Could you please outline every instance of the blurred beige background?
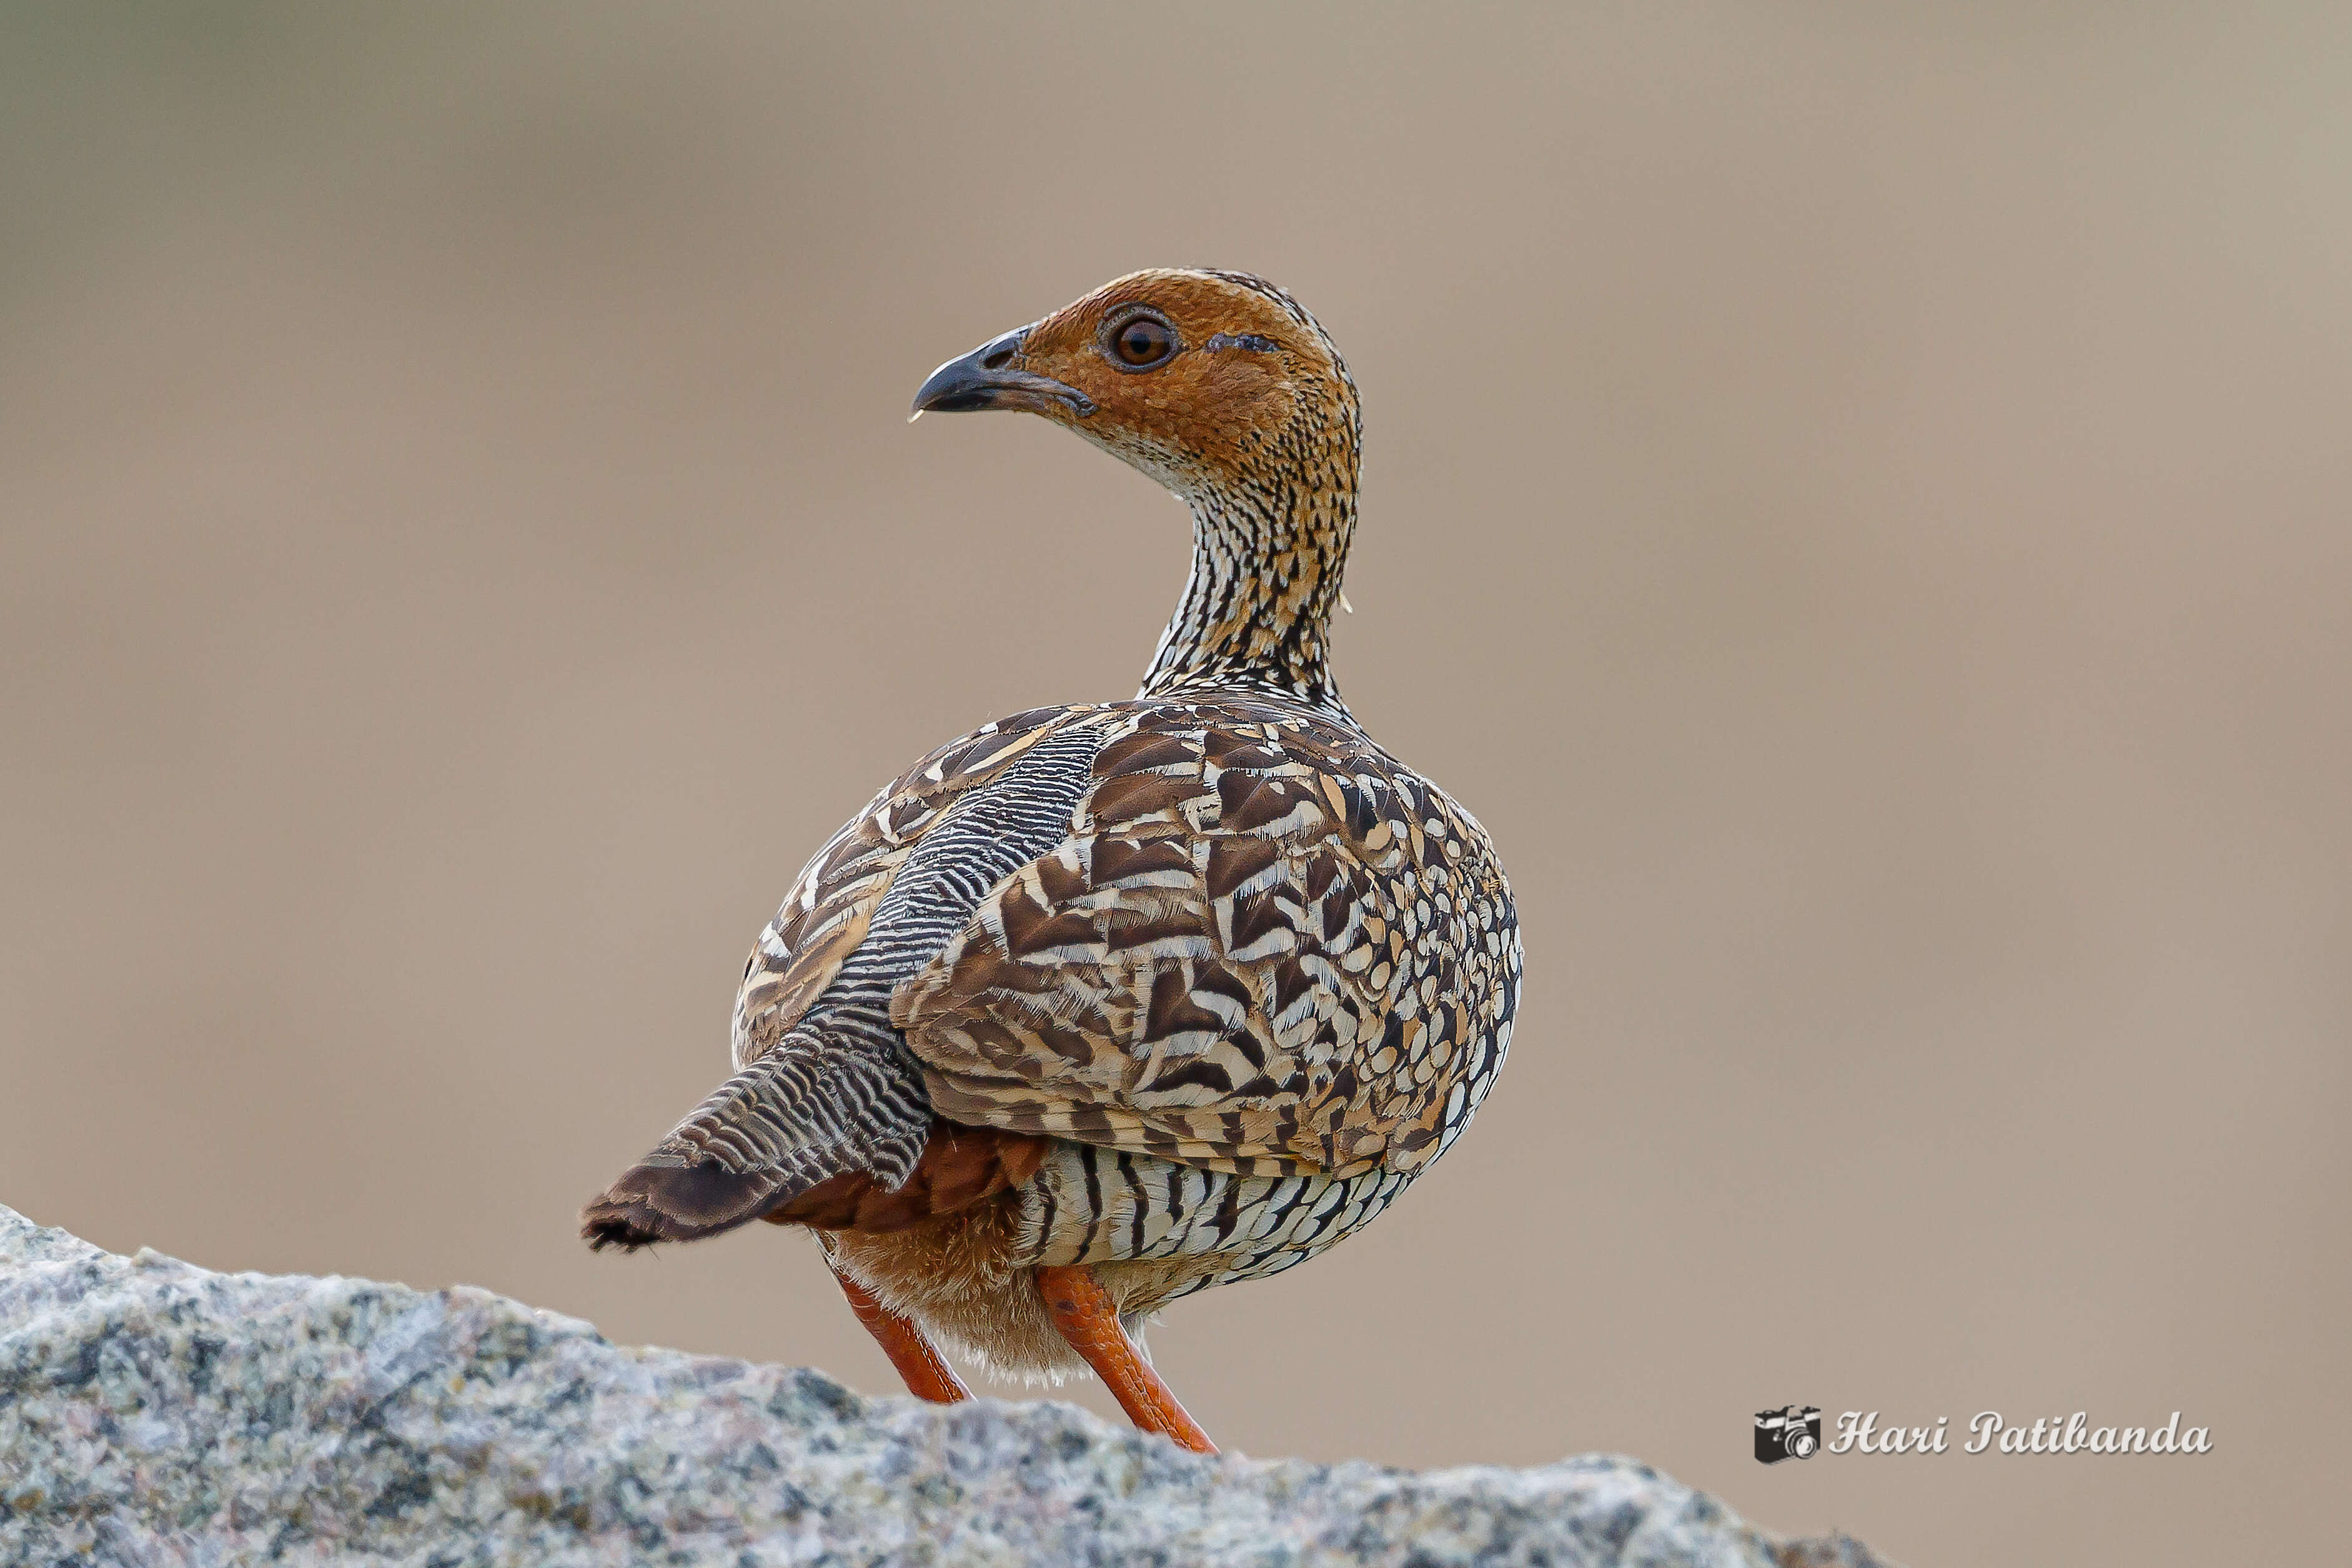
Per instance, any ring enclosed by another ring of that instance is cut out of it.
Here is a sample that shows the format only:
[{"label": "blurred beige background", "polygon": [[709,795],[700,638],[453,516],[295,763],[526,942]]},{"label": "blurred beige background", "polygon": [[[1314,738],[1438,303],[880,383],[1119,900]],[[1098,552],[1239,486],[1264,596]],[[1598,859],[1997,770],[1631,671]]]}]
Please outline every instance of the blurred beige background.
[{"label": "blurred beige background", "polygon": [[[1368,403],[1368,495],[1339,651],[1356,710],[1495,830],[1521,894],[1531,981],[1510,1068],[1471,1137],[1386,1220],[1314,1267],[1180,1305],[1153,1342],[1176,1387],[1229,1447],[1422,1466],[1633,1451],[1780,1529],[1849,1528],[1907,1563],[2279,1561],[2340,1548],[2352,1270],[2352,10],[1964,5],[1412,12],[520,7],[8,8],[0,50],[0,1200],[121,1250],[149,1244],[212,1266],[478,1283],[596,1321],[614,1339],[825,1365],[868,1390],[893,1385],[802,1238],[761,1230],[648,1258],[588,1255],[574,1211],[720,1076],[739,963],[803,858],[884,778],[988,715],[1131,690],[1185,569],[1183,514],[1150,483],[1038,421],[903,417],[933,364],[1136,265],[1200,262],[1259,269],[1301,293],[1348,352]],[[1793,1400],[1959,1427],[1978,1410],[2210,1426],[2201,1458],[1834,1457],[1764,1469],[1748,1454],[1752,1412]]]}]

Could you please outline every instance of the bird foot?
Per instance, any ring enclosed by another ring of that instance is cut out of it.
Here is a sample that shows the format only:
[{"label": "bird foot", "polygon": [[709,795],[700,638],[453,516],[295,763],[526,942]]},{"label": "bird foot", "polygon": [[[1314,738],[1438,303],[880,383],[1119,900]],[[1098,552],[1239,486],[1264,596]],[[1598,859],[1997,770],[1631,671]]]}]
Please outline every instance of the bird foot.
[{"label": "bird foot", "polygon": [[969,1388],[914,1321],[884,1307],[871,1292],[836,1268],[834,1272],[856,1317],[880,1345],[913,1395],[930,1402],[949,1405],[971,1398]]},{"label": "bird foot", "polygon": [[1207,1455],[1219,1450],[1142,1355],[1121,1324],[1113,1298],[1086,1267],[1041,1267],[1036,1272],[1039,1290],[1057,1331],[1097,1373],[1138,1428],[1165,1435],[1181,1447]]}]

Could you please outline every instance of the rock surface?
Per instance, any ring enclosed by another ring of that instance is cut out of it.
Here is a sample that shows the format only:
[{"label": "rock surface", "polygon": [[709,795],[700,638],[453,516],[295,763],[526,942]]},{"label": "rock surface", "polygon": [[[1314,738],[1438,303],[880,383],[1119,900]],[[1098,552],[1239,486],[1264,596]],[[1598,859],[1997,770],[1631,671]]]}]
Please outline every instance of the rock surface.
[{"label": "rock surface", "polygon": [[1878,1561],[1848,1539],[1782,1542],[1745,1524],[1719,1503],[1628,1458],[1588,1456],[1527,1471],[1469,1468],[1419,1474],[1373,1467],[1194,1457],[1060,1404],[982,1401],[945,1408],[855,1394],[819,1372],[613,1346],[588,1325],[467,1288],[429,1293],[350,1279],[218,1275],[150,1252],[120,1258],[0,1207],[0,1563],[240,1563],[890,1564],[1447,1564],[1867,1568]]}]

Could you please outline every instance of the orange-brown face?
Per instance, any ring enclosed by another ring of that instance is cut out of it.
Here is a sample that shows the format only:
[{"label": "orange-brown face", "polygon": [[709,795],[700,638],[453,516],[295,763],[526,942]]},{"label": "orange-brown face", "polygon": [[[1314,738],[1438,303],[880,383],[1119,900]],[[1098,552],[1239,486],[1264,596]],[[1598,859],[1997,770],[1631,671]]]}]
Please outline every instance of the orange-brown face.
[{"label": "orange-brown face", "polygon": [[1123,277],[1028,327],[1003,335],[935,371],[916,397],[915,412],[1010,408],[1037,413],[1087,437],[1173,488],[1188,490],[1202,480],[1237,475],[1303,415],[1315,428],[1352,427],[1354,391],[1328,341],[1304,310],[1270,286],[1241,274],[1157,269]]}]

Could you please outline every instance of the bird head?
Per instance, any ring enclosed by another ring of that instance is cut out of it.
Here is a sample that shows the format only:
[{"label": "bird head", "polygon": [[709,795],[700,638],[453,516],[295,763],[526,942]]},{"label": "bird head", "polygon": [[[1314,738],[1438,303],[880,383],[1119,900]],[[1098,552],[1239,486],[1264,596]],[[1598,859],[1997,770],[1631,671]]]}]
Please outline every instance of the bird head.
[{"label": "bird head", "polygon": [[1334,345],[1311,315],[1285,291],[1247,273],[1153,268],[1122,277],[1030,325],[1003,334],[937,369],[917,393],[913,413],[1013,409],[1034,413],[1075,431],[1191,500],[1244,495],[1259,498],[1300,486],[1341,490],[1353,500],[1360,422],[1356,388]]}]

